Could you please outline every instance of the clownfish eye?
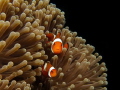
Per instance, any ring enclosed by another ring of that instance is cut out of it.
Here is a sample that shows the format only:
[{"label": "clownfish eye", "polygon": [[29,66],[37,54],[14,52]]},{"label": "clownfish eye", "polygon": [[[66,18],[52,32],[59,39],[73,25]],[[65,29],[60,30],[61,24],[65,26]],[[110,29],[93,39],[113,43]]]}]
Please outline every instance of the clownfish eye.
[{"label": "clownfish eye", "polygon": [[51,72],[52,73],[54,73],[53,69]]}]

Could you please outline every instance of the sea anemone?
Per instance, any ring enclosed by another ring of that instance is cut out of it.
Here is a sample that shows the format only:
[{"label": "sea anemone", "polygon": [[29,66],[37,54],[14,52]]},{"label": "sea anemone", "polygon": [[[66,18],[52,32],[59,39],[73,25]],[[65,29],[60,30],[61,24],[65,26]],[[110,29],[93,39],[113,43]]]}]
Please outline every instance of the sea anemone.
[{"label": "sea anemone", "polygon": [[[106,90],[107,80],[106,78],[107,76],[106,72],[107,70],[106,66],[104,62],[100,63],[99,61],[103,58],[99,54],[94,52],[95,48],[94,47],[90,45],[85,43],[87,41],[81,37],[77,36],[77,32],[74,32],[70,31],[68,27],[64,27],[65,23],[65,21],[64,12],[57,8],[55,4],[49,3],[51,1],[47,0],[0,0],[0,90]],[[45,35],[50,32],[56,35],[59,32],[61,32],[61,37],[63,44],[68,43],[69,45],[69,49],[63,48],[63,52],[57,55],[51,52],[51,42],[47,43],[48,39]],[[46,77],[43,76],[41,70],[42,72],[42,66],[43,66],[45,62],[50,62],[57,70],[57,76],[52,78]]]}]

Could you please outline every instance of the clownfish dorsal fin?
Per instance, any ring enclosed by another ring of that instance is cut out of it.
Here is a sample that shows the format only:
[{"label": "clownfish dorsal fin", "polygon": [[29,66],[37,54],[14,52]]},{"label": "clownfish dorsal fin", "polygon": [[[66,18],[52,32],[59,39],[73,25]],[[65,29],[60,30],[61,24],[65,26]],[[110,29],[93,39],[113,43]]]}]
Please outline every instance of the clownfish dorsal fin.
[{"label": "clownfish dorsal fin", "polygon": [[61,33],[59,31],[55,38],[60,38]]}]

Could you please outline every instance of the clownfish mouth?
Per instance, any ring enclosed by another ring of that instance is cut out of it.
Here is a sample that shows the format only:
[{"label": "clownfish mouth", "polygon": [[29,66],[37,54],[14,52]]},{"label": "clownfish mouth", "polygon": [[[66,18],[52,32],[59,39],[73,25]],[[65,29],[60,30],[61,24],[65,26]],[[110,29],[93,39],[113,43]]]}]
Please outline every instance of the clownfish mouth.
[{"label": "clownfish mouth", "polygon": [[61,52],[63,50],[59,49],[54,50],[57,51]]},{"label": "clownfish mouth", "polygon": [[59,49],[57,49],[53,52],[56,54],[60,54],[61,52],[61,50]]},{"label": "clownfish mouth", "polygon": [[61,49],[57,49],[55,50],[59,50]]}]

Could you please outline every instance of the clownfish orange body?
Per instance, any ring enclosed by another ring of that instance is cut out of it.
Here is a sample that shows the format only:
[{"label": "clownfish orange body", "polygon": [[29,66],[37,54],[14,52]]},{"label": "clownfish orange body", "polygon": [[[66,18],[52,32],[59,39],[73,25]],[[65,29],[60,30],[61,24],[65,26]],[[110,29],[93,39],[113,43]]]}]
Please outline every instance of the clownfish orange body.
[{"label": "clownfish orange body", "polygon": [[42,74],[46,77],[55,77],[57,74],[57,70],[49,63],[45,63],[43,67],[42,68]]},{"label": "clownfish orange body", "polygon": [[61,53],[63,48],[67,48],[68,50],[68,42],[66,45],[65,43],[63,47],[62,39],[61,41],[60,36],[62,34],[58,33],[56,36],[52,33],[50,33],[46,35],[48,37],[48,41],[52,41],[51,50],[54,54],[60,54]]}]

